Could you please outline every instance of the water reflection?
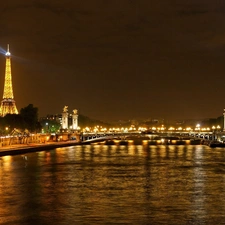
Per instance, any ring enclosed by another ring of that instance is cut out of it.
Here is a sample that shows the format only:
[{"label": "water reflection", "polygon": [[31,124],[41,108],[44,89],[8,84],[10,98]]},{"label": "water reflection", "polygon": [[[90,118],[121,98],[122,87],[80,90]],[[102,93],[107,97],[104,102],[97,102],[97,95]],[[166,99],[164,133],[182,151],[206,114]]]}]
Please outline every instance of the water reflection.
[{"label": "water reflection", "polygon": [[225,156],[224,149],[211,149],[205,146],[158,146],[136,145],[122,146],[90,145],[86,146],[77,146],[65,148],[58,148],[54,150],[23,155],[0,157],[0,224],[7,224],[109,224],[119,223],[136,224],[208,224],[223,223],[225,219],[223,213],[225,209],[225,165],[224,160]]}]

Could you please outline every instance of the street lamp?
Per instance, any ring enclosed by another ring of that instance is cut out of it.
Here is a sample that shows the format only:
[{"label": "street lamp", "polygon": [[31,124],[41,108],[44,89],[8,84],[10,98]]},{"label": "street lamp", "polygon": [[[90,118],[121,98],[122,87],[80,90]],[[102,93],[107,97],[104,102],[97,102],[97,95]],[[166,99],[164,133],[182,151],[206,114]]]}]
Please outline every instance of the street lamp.
[{"label": "street lamp", "polygon": [[196,126],[196,130],[200,130],[200,124],[197,124]]},{"label": "street lamp", "polygon": [[9,128],[7,127],[5,127],[6,133],[7,136],[8,132]]},{"label": "street lamp", "polygon": [[214,139],[217,140],[218,138],[218,133],[220,130],[220,126],[218,124],[215,131]]},{"label": "street lamp", "polygon": [[46,134],[48,131],[48,123],[46,121]]},{"label": "street lamp", "polygon": [[216,127],[214,126],[212,126],[212,134],[213,132],[212,140],[215,140],[215,131]]}]

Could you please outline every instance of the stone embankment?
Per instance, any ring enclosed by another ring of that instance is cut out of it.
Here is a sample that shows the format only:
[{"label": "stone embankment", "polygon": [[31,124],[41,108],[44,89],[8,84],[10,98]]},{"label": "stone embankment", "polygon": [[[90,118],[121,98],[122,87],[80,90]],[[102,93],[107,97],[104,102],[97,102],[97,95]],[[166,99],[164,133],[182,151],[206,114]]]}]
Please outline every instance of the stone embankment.
[{"label": "stone embankment", "polygon": [[54,149],[59,147],[63,147],[72,146],[80,144],[79,142],[75,141],[68,141],[64,142],[48,142],[40,144],[33,143],[27,144],[17,144],[5,146],[0,148],[0,156],[12,155],[29,153],[32,152],[42,151]]}]

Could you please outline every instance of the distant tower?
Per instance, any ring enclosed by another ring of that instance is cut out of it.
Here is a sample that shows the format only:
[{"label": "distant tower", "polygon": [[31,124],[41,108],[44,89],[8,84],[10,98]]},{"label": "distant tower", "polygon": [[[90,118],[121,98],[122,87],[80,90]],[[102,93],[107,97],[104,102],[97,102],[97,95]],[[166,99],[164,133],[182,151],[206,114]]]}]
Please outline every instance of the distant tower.
[{"label": "distant tower", "polygon": [[7,49],[6,56],[6,62],[5,75],[5,79],[3,96],[3,100],[1,101],[0,112],[0,116],[4,116],[7,114],[18,114],[18,110],[17,110],[13,94],[12,82],[11,67],[11,58],[9,50],[9,44]]}]

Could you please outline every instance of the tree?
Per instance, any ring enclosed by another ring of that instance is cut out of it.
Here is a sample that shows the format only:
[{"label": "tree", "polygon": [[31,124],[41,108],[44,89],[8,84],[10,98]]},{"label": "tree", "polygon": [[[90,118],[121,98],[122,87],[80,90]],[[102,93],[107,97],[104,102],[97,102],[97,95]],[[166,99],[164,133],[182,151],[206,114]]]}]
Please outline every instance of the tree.
[{"label": "tree", "polygon": [[30,131],[32,131],[30,132],[36,131],[40,129],[40,125],[38,121],[38,108],[33,106],[33,104],[29,104],[28,106],[21,109],[20,112],[21,117],[22,117],[25,124],[25,128],[26,128]]},{"label": "tree", "polygon": [[16,128],[20,129],[24,129],[25,127],[24,120],[20,114],[16,115],[18,114],[7,114],[6,116],[5,114],[4,120],[5,126],[10,127],[12,129]]},{"label": "tree", "polygon": [[40,121],[40,123],[45,134],[46,133],[57,133],[60,128],[61,125],[59,121],[52,119],[44,119]]}]

